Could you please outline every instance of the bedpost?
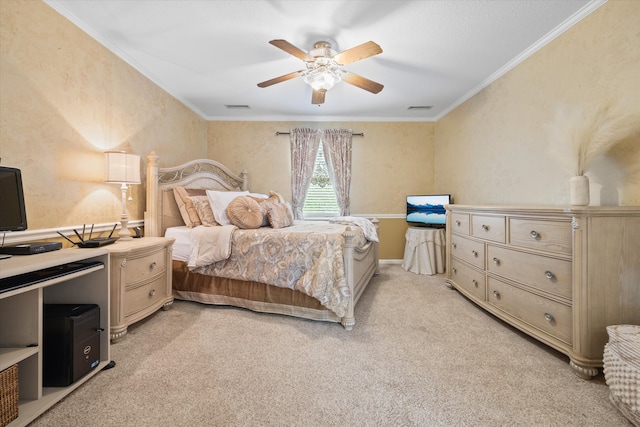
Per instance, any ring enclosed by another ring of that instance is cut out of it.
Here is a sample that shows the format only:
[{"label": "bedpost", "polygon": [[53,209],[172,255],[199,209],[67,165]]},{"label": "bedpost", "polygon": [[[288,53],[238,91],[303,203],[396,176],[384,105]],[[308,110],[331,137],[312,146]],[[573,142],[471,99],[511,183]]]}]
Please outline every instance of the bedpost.
[{"label": "bedpost", "polygon": [[240,175],[242,179],[242,181],[241,190],[246,191],[248,191],[248,173],[246,170],[242,170],[241,174]]},{"label": "bedpost", "polygon": [[145,235],[151,237],[155,237],[159,236],[158,221],[159,216],[158,209],[158,163],[157,165],[158,155],[157,157],[154,150],[147,157],[147,172],[146,181],[147,185],[146,192],[146,207],[147,209],[145,213]]},{"label": "bedpost", "polygon": [[[376,262],[374,274],[376,275],[380,273],[379,266],[379,243],[376,243],[374,248],[375,254],[375,262]],[[371,221],[374,224],[376,231],[377,236],[379,237],[379,219],[377,218],[372,218]]]},{"label": "bedpost", "polygon": [[354,252],[355,242],[354,240],[356,235],[349,226],[345,230],[342,234],[345,240],[344,251],[343,255],[344,263],[345,278],[350,292],[349,299],[345,316],[342,316],[341,323],[345,329],[349,331],[352,330],[355,325],[355,320],[354,309],[357,296],[354,281]]}]

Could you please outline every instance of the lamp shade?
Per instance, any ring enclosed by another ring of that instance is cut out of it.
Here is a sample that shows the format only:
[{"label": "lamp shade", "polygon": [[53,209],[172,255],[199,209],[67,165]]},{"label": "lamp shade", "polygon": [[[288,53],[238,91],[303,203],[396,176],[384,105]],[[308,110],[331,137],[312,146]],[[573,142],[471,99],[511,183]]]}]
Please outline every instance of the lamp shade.
[{"label": "lamp shade", "polygon": [[104,165],[104,181],[109,183],[134,184],[140,184],[140,156],[123,152],[105,152]]}]

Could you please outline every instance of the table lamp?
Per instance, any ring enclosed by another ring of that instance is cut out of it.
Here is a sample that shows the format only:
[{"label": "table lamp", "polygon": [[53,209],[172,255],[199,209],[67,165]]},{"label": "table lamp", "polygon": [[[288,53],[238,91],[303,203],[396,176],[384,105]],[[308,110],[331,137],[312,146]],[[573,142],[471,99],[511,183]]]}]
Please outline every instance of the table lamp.
[{"label": "table lamp", "polygon": [[119,234],[119,240],[131,240],[132,238],[128,228],[128,218],[126,208],[128,184],[140,184],[140,156],[123,152],[104,152],[105,158],[104,181],[108,183],[116,183],[121,185],[122,196],[122,201],[121,228]]}]

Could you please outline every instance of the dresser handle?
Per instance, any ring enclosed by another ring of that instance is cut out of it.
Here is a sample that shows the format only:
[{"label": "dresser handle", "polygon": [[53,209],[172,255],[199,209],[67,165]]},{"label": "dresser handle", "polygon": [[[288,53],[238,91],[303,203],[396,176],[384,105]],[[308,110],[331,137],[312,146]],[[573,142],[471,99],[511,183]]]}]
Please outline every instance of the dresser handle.
[{"label": "dresser handle", "polygon": [[460,220],[456,220],[455,223],[457,226],[460,226],[461,224]]},{"label": "dresser handle", "polygon": [[495,299],[500,299],[500,293],[498,291],[494,290],[493,293],[493,295],[497,298]]},{"label": "dresser handle", "polygon": [[545,313],[544,316],[546,321],[547,320],[548,322],[552,322],[554,321],[554,317],[550,314],[549,313]]},{"label": "dresser handle", "polygon": [[457,244],[456,243],[452,243],[452,248],[455,249],[457,248]]},{"label": "dresser handle", "polygon": [[157,266],[157,262],[152,262],[150,265],[150,269],[152,270],[156,268]]},{"label": "dresser handle", "polygon": [[483,223],[482,228],[485,232],[488,232],[489,231],[489,227],[488,225],[484,225]]},{"label": "dresser handle", "polygon": [[550,280],[554,279],[555,277],[555,276],[552,272],[548,271],[545,271],[545,277]]},{"label": "dresser handle", "polygon": [[478,257],[478,252],[474,250],[471,251],[473,252],[471,252],[474,257]]},{"label": "dresser handle", "polygon": [[501,262],[500,259],[494,257],[493,259],[493,263],[497,266],[500,266]]},{"label": "dresser handle", "polygon": [[534,230],[530,232],[530,236],[534,239],[536,239],[536,240],[540,238],[540,234],[536,231]]},{"label": "dresser handle", "polygon": [[453,274],[457,274],[457,269],[456,268],[452,268],[452,270]]},{"label": "dresser handle", "polygon": [[152,297],[154,296],[156,292],[155,289],[153,289],[149,292],[149,296]]},{"label": "dresser handle", "polygon": [[478,281],[474,279],[473,278],[472,283],[476,288],[478,288]]}]

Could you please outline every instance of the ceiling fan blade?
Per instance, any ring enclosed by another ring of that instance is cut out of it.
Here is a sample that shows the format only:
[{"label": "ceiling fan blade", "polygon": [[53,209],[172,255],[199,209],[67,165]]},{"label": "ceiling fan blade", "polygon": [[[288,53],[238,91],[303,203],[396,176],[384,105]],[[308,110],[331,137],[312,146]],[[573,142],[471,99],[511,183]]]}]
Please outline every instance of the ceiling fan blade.
[{"label": "ceiling fan blade", "polygon": [[259,83],[258,84],[259,87],[264,88],[272,85],[275,84],[286,81],[299,76],[302,72],[302,70],[294,72],[288,74],[277,77],[263,82]]},{"label": "ceiling fan blade", "polygon": [[369,41],[362,44],[337,54],[333,58],[335,62],[341,65],[345,65],[382,53],[382,48],[377,44],[372,41]]},{"label": "ceiling fan blade", "polygon": [[285,40],[280,39],[270,40],[269,43],[304,61],[309,61],[313,60],[307,53],[295,46]]},{"label": "ceiling fan blade", "polygon": [[375,94],[379,93],[383,89],[383,85],[368,79],[356,74],[349,72],[345,72],[342,76],[342,80],[350,84]]},{"label": "ceiling fan blade", "polygon": [[323,104],[325,99],[326,90],[313,90],[312,97],[312,104],[316,105]]}]

